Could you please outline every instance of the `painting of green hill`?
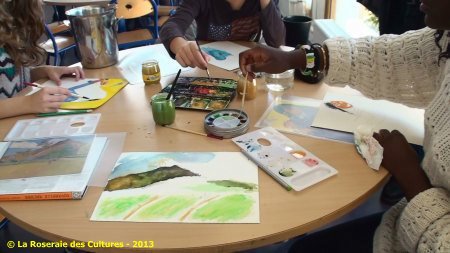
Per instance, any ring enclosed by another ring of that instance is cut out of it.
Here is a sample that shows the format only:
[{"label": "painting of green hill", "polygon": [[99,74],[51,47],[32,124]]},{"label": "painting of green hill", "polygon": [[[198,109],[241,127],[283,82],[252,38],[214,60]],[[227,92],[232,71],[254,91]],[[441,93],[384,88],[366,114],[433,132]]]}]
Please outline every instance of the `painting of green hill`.
[{"label": "painting of green hill", "polygon": [[202,223],[259,223],[259,191],[257,166],[239,152],[129,152],[121,155],[110,175],[108,183],[103,192],[91,217],[93,221],[161,222]]}]

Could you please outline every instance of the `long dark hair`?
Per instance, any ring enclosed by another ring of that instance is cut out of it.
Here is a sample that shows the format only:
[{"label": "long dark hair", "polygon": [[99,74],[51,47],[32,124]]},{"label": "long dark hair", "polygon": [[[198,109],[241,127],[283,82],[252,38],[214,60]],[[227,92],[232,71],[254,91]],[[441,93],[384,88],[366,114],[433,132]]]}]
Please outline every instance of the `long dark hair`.
[{"label": "long dark hair", "polygon": [[40,0],[14,0],[10,1],[6,0],[0,0],[0,47],[3,47],[13,60],[16,66],[29,66],[41,64],[45,58],[45,51],[37,44],[40,37],[44,33],[43,12],[42,4]]},{"label": "long dark hair", "polygon": [[[450,59],[450,41],[449,44],[447,46],[446,51],[443,52],[442,50],[443,50],[439,42],[443,36],[444,34],[444,30],[437,30],[435,34],[434,33],[435,38],[435,42],[438,47],[440,50],[439,59],[439,63],[442,58],[448,59],[449,57]],[[449,36],[450,34],[446,35]]]}]

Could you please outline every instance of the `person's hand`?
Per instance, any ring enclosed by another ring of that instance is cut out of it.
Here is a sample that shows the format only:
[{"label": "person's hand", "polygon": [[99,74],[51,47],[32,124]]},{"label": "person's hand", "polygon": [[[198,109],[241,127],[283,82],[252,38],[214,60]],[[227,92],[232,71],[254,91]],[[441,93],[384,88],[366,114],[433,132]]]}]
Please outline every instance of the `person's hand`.
[{"label": "person's hand", "polygon": [[288,52],[278,49],[266,46],[261,45],[254,48],[244,51],[239,54],[239,65],[242,72],[245,76],[249,72],[259,72],[276,73],[280,73],[285,71],[291,68],[295,68],[294,64],[295,60],[294,57],[297,57],[296,52]]},{"label": "person's hand", "polygon": [[68,89],[61,87],[44,87],[37,92],[27,97],[27,101],[28,111],[34,113],[44,113],[57,111],[66,98],[70,96],[70,93]]},{"label": "person's hand", "polygon": [[383,155],[382,166],[389,171],[399,184],[408,200],[409,200],[419,193],[427,189],[432,188],[428,178],[421,167],[418,156],[412,147],[407,141],[405,137],[397,130],[390,131],[383,129],[378,133],[374,133],[373,136],[380,144],[384,148]]},{"label": "person's hand", "polygon": [[202,69],[207,69],[207,62],[210,59],[208,55],[203,52],[199,51],[198,47],[195,41],[187,41],[180,38],[175,38],[172,43],[177,44],[173,47],[176,48],[174,52],[176,56],[175,58],[178,62],[178,63],[184,67],[189,66],[194,68],[198,67]]},{"label": "person's hand", "polygon": [[80,79],[84,79],[85,75],[83,71],[80,67],[63,67],[51,66],[47,66],[42,70],[44,71],[46,76],[51,80],[55,82],[59,85],[61,84],[61,77],[64,75],[73,75],[73,76],[77,82]]}]

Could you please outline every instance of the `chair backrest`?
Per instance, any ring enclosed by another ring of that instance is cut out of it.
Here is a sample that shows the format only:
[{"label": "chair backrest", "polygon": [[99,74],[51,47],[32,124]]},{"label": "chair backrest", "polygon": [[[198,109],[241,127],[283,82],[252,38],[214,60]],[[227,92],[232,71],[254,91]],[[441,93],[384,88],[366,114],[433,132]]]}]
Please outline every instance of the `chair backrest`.
[{"label": "chair backrest", "polygon": [[[116,15],[119,20],[118,24],[119,40],[119,49],[152,44],[159,38],[158,15],[158,6],[155,0],[116,0],[114,1],[117,5],[117,10]],[[152,34],[151,38],[146,39],[142,39],[138,41],[128,41],[125,43],[121,43],[121,33],[127,32],[132,32],[136,33],[136,31],[131,31],[127,26],[127,22],[133,22],[138,23],[138,26],[148,30]]]},{"label": "chair backrest", "polygon": [[[75,48],[76,45],[73,37],[69,35],[63,36],[56,34],[70,32],[70,27],[69,27],[62,23],[56,22],[57,23],[44,24],[44,28],[46,35],[49,38],[40,45],[45,49],[48,55],[54,57],[54,65],[59,65],[61,62],[61,54],[70,49]],[[49,57],[47,57],[47,64],[49,64]]]}]

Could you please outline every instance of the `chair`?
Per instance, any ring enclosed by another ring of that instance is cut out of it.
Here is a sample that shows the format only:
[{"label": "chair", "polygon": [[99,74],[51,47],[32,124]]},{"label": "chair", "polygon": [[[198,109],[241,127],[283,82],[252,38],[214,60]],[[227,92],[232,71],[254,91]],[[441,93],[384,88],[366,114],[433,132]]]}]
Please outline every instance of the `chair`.
[{"label": "chair", "polygon": [[[154,0],[117,0],[117,10],[116,15],[119,19],[119,26],[118,30],[119,32],[117,37],[119,50],[153,44],[159,37],[158,16],[158,6]],[[125,20],[135,19],[136,18],[146,18],[145,20],[146,24],[144,24],[142,29],[132,30],[128,31],[126,27]]]},{"label": "chair", "polygon": [[48,38],[46,41],[40,44],[42,48],[44,48],[48,55],[46,63],[49,64],[50,62],[50,57],[54,57],[54,65],[56,66],[60,65],[65,54],[67,50],[74,49],[76,46],[73,36],[65,35],[70,30],[69,26],[63,23],[59,22],[49,24],[45,24],[45,31]]},{"label": "chair", "polygon": [[158,7],[158,16],[159,14],[158,21],[158,27],[161,28],[164,23],[170,18],[170,16],[174,15],[179,4],[175,2],[177,2],[178,1],[170,0],[170,5],[160,5],[158,2],[160,1],[157,1]]}]

